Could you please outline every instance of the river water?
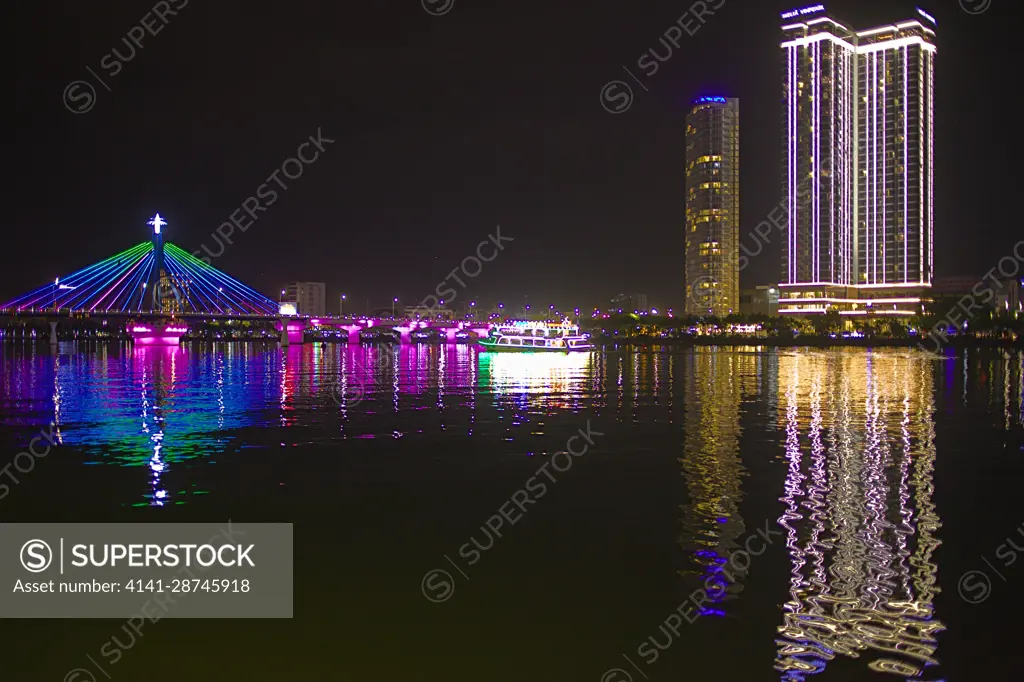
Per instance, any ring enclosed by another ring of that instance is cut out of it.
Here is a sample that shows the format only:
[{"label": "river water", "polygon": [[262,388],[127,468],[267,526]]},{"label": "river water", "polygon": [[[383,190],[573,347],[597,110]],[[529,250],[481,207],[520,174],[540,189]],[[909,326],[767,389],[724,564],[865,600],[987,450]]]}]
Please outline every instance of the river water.
[{"label": "river water", "polygon": [[[20,459],[0,505],[0,521],[282,521],[295,523],[295,618],[275,621],[162,620],[131,636],[111,620],[4,621],[5,679],[91,682],[77,667],[99,680],[193,681],[364,680],[515,680],[617,682],[648,680],[1017,680],[1021,666],[1016,617],[1024,603],[1024,571],[1015,546],[1024,548],[1024,352],[964,351],[941,358],[906,349],[648,349],[580,354],[491,354],[470,346],[404,346],[395,352],[368,346],[191,345],[173,349],[63,344],[58,348],[6,343],[0,367],[0,469],[51,423],[58,444],[44,458]],[[99,653],[114,637],[122,655],[114,662]]]}]

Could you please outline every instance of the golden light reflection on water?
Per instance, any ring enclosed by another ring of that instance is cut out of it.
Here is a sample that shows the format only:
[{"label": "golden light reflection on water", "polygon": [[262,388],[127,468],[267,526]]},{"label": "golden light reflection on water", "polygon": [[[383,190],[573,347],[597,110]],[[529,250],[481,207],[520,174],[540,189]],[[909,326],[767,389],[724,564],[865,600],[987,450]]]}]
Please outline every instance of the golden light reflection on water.
[{"label": "golden light reflection on water", "polygon": [[932,362],[887,352],[839,353],[825,355],[795,354],[779,357],[780,425],[786,429],[786,455],[789,465],[783,499],[786,509],[779,521],[785,532],[791,563],[790,599],[784,604],[776,667],[790,681],[823,671],[836,656],[865,657],[868,669],[906,676],[919,676],[927,666],[936,664],[937,634],[945,628],[934,612],[937,568],[931,557],[940,543],[936,536],[941,525],[934,507],[932,474],[935,459],[934,410],[934,370]]},{"label": "golden light reflection on water", "polygon": [[578,398],[583,389],[585,379],[592,370],[595,362],[595,353],[479,353],[479,366],[482,380],[487,381],[491,391],[496,394],[509,394],[546,395],[545,404],[550,407],[570,408],[572,399]]},{"label": "golden light reflection on water", "polygon": [[[721,573],[730,556],[739,546],[738,540],[747,530],[738,507],[743,498],[742,480],[747,474],[740,458],[740,407],[743,399],[758,392],[757,373],[764,356],[719,350],[700,349],[680,359],[685,405],[683,456],[679,460],[688,490],[688,503],[681,506],[679,544],[691,561],[680,572],[689,587],[700,587],[711,583],[724,588],[724,595],[709,597],[712,604],[727,600],[742,591],[741,574],[727,580]],[[702,607],[704,613],[721,614],[720,608]]]}]

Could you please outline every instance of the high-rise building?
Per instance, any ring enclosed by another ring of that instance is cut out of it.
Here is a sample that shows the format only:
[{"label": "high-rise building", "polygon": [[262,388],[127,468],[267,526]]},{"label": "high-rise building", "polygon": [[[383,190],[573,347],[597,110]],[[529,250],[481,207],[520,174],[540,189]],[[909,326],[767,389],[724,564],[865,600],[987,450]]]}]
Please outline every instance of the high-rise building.
[{"label": "high-rise building", "polygon": [[699,97],[686,118],[686,225],[685,246],[686,310],[688,314],[724,316],[739,311],[739,100],[735,98],[715,97]]},{"label": "high-rise building", "polygon": [[623,293],[615,296],[610,299],[610,305],[612,310],[621,310],[631,313],[635,311],[648,311],[648,298],[646,294],[640,293],[631,293],[629,294]]},{"label": "high-rise building", "polygon": [[326,284],[319,282],[292,282],[286,286],[283,295],[283,301],[295,303],[298,314],[302,315],[321,316],[326,316]]},{"label": "high-rise building", "polygon": [[910,314],[918,312],[933,279],[933,121],[935,34],[932,17],[919,9],[920,18],[858,31],[824,15],[823,5],[783,13],[784,173],[789,209],[782,275],[781,313],[822,313],[833,308],[844,314]]}]

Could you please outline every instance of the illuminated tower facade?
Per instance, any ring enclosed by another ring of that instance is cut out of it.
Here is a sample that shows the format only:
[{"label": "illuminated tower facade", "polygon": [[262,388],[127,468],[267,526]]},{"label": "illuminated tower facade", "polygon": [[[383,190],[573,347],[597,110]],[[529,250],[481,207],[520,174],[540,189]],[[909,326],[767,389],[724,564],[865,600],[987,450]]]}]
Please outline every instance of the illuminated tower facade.
[{"label": "illuminated tower facade", "polygon": [[694,104],[686,119],[686,206],[685,271],[688,314],[722,316],[739,312],[739,125],[739,100],[735,98],[701,97]]},{"label": "illuminated tower facade", "polygon": [[153,263],[147,283],[147,287],[151,293],[150,309],[154,311],[160,311],[168,313],[182,312],[180,295],[175,283],[175,279],[168,271],[165,261],[163,228],[168,223],[157,213],[147,224],[153,226]]},{"label": "illuminated tower facade", "polygon": [[163,227],[168,224],[158,213],[147,223],[153,227],[153,265],[146,285],[150,293],[150,310],[162,310],[162,290],[166,273],[164,257],[164,250]]},{"label": "illuminated tower facade", "polygon": [[902,315],[917,313],[933,279],[933,123],[935,35],[933,17],[918,9],[919,18],[858,32],[825,15],[823,5],[783,13],[784,194],[791,209],[787,215],[780,312],[801,313],[885,314]]}]

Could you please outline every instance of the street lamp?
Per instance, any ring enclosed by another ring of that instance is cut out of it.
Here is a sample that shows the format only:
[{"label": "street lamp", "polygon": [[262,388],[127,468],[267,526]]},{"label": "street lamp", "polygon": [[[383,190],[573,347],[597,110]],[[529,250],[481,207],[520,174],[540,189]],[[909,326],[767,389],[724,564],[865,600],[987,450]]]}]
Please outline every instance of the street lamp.
[{"label": "street lamp", "polygon": [[53,297],[53,307],[56,311],[56,293],[58,288],[59,282],[59,277],[57,277],[54,282]]},{"label": "street lamp", "polygon": [[346,299],[346,294],[342,294],[341,297],[341,301],[340,305],[341,309],[340,312],[342,317],[344,317],[344,302]]},{"label": "street lamp", "polygon": [[392,318],[396,317],[395,316],[395,306],[399,300],[397,296],[393,299],[392,314]]}]

